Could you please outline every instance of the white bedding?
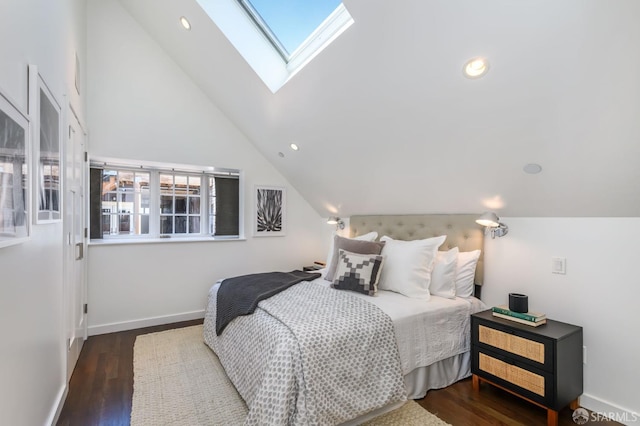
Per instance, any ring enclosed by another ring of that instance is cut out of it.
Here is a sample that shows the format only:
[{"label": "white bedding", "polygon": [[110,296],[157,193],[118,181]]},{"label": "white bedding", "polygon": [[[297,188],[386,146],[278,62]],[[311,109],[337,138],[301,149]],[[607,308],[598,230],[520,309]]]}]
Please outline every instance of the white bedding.
[{"label": "white bedding", "polygon": [[215,330],[217,307],[218,285],[212,287],[203,328],[204,340],[218,356],[230,379],[247,404],[249,411],[245,425],[326,424],[340,424],[377,409],[407,400],[393,323],[385,313],[375,306],[353,296],[352,292],[339,291],[310,282],[301,282],[267,299],[261,301],[253,314],[235,318],[219,336]]},{"label": "white bedding", "polygon": [[[446,386],[463,377],[468,370],[470,343],[470,315],[487,307],[477,298],[463,298],[449,299],[433,296],[427,301],[409,298],[400,294],[387,291],[379,291],[375,297],[343,290],[331,290],[345,293],[375,305],[390,317],[389,330],[393,325],[393,332],[389,334],[392,340],[394,334],[398,348],[396,359],[401,360],[396,374],[405,376],[405,387],[411,398],[421,398],[429,388]],[[253,317],[266,316],[260,320],[260,327],[267,327],[268,321],[274,321],[260,308],[253,315],[236,318],[221,337],[215,337],[214,327],[215,321],[215,303],[216,285],[210,290],[210,300],[205,319],[205,341],[218,354],[229,376],[239,392],[251,407],[256,407],[256,419],[263,419],[264,415],[274,416],[271,412],[265,414],[259,411],[260,405],[256,396],[267,366],[263,365],[269,358],[264,356],[270,346],[260,346],[261,332],[254,338],[250,338],[231,327],[234,322],[244,331],[255,334],[256,323],[251,323]],[[270,387],[266,392],[265,407],[273,408],[269,398],[274,395]],[[330,282],[320,278],[311,283],[319,286],[330,287]],[[392,409],[395,404],[388,404],[385,409]],[[237,365],[234,360],[245,359]],[[305,410],[298,410],[300,414],[306,414]],[[276,296],[285,296],[286,291]],[[212,330],[207,331],[207,323]],[[304,300],[317,300],[313,297]]]},{"label": "white bedding", "polygon": [[[392,319],[394,326],[401,362],[403,374],[407,375],[416,368],[428,366],[444,359],[470,351],[470,315],[477,312],[487,309],[486,305],[476,297],[448,299],[432,295],[429,301],[409,298],[401,294],[388,291],[380,290],[375,297],[353,292],[352,294],[378,306]],[[320,285],[329,287],[331,283],[319,277],[315,282]]]}]

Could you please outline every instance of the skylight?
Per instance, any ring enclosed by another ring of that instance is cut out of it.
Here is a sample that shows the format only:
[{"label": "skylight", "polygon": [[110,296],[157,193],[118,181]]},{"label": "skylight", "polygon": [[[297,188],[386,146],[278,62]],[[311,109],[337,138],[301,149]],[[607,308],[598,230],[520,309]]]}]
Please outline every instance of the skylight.
[{"label": "skylight", "polygon": [[277,91],[293,76],[347,29],[354,21],[340,0],[196,0],[227,38],[273,93]]},{"label": "skylight", "polygon": [[321,0],[317,1],[301,0],[238,0],[252,18],[279,51],[288,63],[292,55],[323,23],[341,4],[341,0]]}]

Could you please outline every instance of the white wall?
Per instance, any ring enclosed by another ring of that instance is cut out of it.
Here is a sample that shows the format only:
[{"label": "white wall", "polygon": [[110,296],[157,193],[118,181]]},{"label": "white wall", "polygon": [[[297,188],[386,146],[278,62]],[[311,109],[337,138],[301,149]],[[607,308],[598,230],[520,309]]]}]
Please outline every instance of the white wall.
[{"label": "white wall", "polygon": [[[640,341],[637,330],[640,323],[637,316],[640,297],[640,276],[637,268],[640,251],[637,246],[640,239],[640,218],[506,218],[502,221],[509,225],[509,234],[504,237],[485,240],[485,284],[482,291],[483,299],[489,306],[508,303],[508,292],[516,292],[528,294],[530,310],[545,312],[550,318],[582,326],[584,335],[584,344],[587,348],[587,363],[584,367],[584,395],[580,402],[592,410],[640,413],[640,402],[637,385],[640,381],[640,370],[637,366],[637,358],[640,353]],[[551,274],[551,257],[566,257],[566,275]],[[627,420],[634,420],[628,414]]]},{"label": "white wall", "polygon": [[[53,421],[66,387],[66,354],[63,328],[62,223],[32,226],[31,237],[26,243],[0,249],[0,351],[0,425],[42,425]],[[62,0],[54,2],[47,0],[3,0],[0,5],[0,90],[15,100],[19,108],[27,112],[27,64],[35,64],[59,103],[64,105],[65,93],[81,117],[85,114],[83,100],[74,90],[75,51],[79,54],[82,75],[84,71],[85,49],[84,0]]]},{"label": "white wall", "polygon": [[[92,245],[89,249],[89,333],[93,334],[202,316],[208,290],[215,281],[223,277],[262,271],[295,269],[326,256],[326,225],[323,220],[247,139],[148,35],[116,0],[88,0],[88,83],[89,151],[89,155],[242,169],[245,175],[245,217],[246,241],[167,243],[132,245]],[[252,238],[251,233],[252,191],[255,183],[287,187],[287,233],[286,237]]]}]

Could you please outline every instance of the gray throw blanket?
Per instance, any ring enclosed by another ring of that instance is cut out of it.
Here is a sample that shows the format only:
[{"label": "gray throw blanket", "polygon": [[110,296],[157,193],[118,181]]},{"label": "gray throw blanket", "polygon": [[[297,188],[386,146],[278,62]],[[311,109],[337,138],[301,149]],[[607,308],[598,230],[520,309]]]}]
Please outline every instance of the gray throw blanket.
[{"label": "gray throw blanket", "polygon": [[227,325],[238,316],[252,314],[260,301],[268,298],[290,287],[303,281],[310,281],[320,277],[321,273],[309,273],[296,270],[289,272],[274,272],[244,275],[223,280],[217,293],[216,334],[219,336]]}]

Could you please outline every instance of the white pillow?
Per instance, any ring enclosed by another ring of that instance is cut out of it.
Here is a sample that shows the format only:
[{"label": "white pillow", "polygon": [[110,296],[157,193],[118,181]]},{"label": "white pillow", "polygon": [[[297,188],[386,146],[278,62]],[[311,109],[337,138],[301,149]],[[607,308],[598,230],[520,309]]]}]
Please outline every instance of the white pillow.
[{"label": "white pillow", "polygon": [[461,252],[458,254],[455,283],[456,289],[456,296],[461,297],[471,297],[474,293],[474,280],[476,267],[481,251],[478,250],[467,252]]},{"label": "white pillow", "polygon": [[[326,276],[324,275],[331,265],[332,261],[334,257],[334,243],[335,237],[335,233],[331,236],[330,245],[325,266],[326,267],[322,277]],[[379,234],[375,231],[352,238],[356,240],[371,241],[375,241]]]},{"label": "white pillow", "polygon": [[439,247],[445,240],[447,236],[442,236],[421,240],[405,241],[395,240],[384,235],[380,240],[386,242],[381,254],[385,257],[385,266],[382,271],[378,288],[382,290],[388,290],[400,293],[408,297],[426,300],[430,299],[429,287],[436,254]]},{"label": "white pillow", "polygon": [[437,296],[453,299],[456,297],[456,289],[455,282],[457,261],[459,250],[457,246],[447,251],[438,251],[431,277],[431,281],[429,289],[430,294]]}]

